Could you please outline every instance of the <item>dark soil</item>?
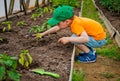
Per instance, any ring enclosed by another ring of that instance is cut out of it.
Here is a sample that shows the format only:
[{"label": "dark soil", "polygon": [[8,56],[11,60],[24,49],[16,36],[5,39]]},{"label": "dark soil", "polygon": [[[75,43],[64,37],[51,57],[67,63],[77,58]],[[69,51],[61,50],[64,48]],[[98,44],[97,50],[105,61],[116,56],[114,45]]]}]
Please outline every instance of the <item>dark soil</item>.
[{"label": "dark soil", "polygon": [[[71,36],[71,33],[68,28],[57,33],[49,34],[51,35],[46,35],[45,37],[40,39],[37,44],[35,37],[30,37],[26,38],[25,35],[27,35],[29,30],[31,26],[36,25],[41,25],[46,19],[47,18],[51,17],[51,14],[49,13],[44,14],[44,17],[37,18],[37,20],[35,21],[31,19],[31,14],[33,13],[30,13],[30,14],[12,18],[9,20],[13,22],[12,25],[12,30],[9,32],[4,32],[0,31],[0,37],[2,37],[4,39],[3,42],[0,42],[0,53],[5,53],[11,56],[19,56],[20,52],[25,49],[29,50],[29,52],[33,59],[33,63],[30,65],[29,69],[24,69],[26,68],[21,67],[21,65],[18,65],[18,69],[17,69],[21,74],[21,81],[68,81],[69,79],[70,72],[71,66],[71,58],[73,49],[73,45],[69,43],[70,44],[64,45],[57,43],[57,41],[58,39],[64,36]],[[45,70],[46,71],[55,72],[53,73],[58,73],[60,76],[60,78],[56,79],[50,76],[44,75],[35,74],[35,73],[29,71],[30,69],[34,69],[37,68],[41,68]],[[27,23],[27,26],[16,26],[16,22],[23,20]],[[75,14],[78,15],[79,11],[79,9],[75,9]],[[1,24],[1,29],[0,29],[1,31],[3,26]]]},{"label": "dark soil", "polygon": [[102,11],[107,18],[111,23],[116,30],[120,33],[120,12],[118,15],[118,12],[111,12],[106,8],[105,7],[100,5],[99,2],[99,0],[95,0],[95,4],[99,7],[100,11],[101,9]]}]

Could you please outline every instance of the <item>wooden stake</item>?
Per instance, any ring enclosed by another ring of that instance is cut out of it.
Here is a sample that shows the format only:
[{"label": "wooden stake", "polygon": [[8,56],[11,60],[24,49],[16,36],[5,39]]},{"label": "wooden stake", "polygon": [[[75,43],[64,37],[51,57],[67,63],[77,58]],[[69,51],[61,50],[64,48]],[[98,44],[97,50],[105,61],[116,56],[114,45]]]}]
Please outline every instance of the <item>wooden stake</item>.
[{"label": "wooden stake", "polygon": [[8,20],[7,8],[7,2],[8,1],[4,0],[5,9],[6,19]]},{"label": "wooden stake", "polygon": [[13,11],[14,3],[15,0],[11,0],[10,2],[9,11],[9,15],[11,15]]}]

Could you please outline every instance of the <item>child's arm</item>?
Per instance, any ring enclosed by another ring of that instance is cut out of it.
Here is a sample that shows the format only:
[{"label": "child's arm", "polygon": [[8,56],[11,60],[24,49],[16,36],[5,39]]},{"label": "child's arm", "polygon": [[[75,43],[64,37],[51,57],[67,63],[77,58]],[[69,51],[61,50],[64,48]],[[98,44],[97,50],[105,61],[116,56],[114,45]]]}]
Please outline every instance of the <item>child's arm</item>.
[{"label": "child's arm", "polygon": [[58,42],[65,44],[67,44],[69,42],[73,42],[84,43],[89,41],[89,39],[87,34],[84,30],[79,37],[63,37],[58,40]]},{"label": "child's arm", "polygon": [[59,26],[55,26],[46,31],[42,33],[41,32],[41,36],[42,36],[52,33],[56,32],[60,30],[60,27]]}]

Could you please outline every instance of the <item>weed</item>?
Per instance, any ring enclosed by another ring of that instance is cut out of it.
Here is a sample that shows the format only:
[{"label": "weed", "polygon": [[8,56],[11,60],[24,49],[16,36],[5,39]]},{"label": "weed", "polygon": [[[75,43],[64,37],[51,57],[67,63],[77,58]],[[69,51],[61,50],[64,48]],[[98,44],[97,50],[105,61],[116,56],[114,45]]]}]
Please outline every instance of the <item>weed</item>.
[{"label": "weed", "polygon": [[84,81],[84,77],[85,75],[82,69],[81,69],[77,71],[74,69],[73,70],[72,77],[72,81]]}]

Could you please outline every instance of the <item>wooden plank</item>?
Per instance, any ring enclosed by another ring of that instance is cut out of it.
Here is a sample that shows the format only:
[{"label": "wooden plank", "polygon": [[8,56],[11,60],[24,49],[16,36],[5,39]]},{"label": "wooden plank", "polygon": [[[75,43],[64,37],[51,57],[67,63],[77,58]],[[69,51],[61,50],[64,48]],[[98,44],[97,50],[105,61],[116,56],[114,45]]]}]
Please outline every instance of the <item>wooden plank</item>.
[{"label": "wooden plank", "polygon": [[26,3],[25,5],[25,0],[21,0],[21,1],[23,8],[23,9],[25,13],[25,16],[27,14]]},{"label": "wooden plank", "polygon": [[120,35],[118,31],[116,31],[115,39],[119,47],[120,47]]},{"label": "wooden plank", "polygon": [[71,59],[71,66],[69,78],[69,81],[72,81],[72,75],[74,62],[75,50],[75,46],[74,44],[73,51]]},{"label": "wooden plank", "polygon": [[26,0],[26,9],[28,10],[30,2],[30,0]]},{"label": "wooden plank", "polygon": [[9,13],[7,14],[11,15],[13,11],[14,5],[14,1],[16,0],[11,0],[10,3],[9,9]]},{"label": "wooden plank", "polygon": [[35,3],[35,7],[39,7],[39,0],[36,0]]}]

